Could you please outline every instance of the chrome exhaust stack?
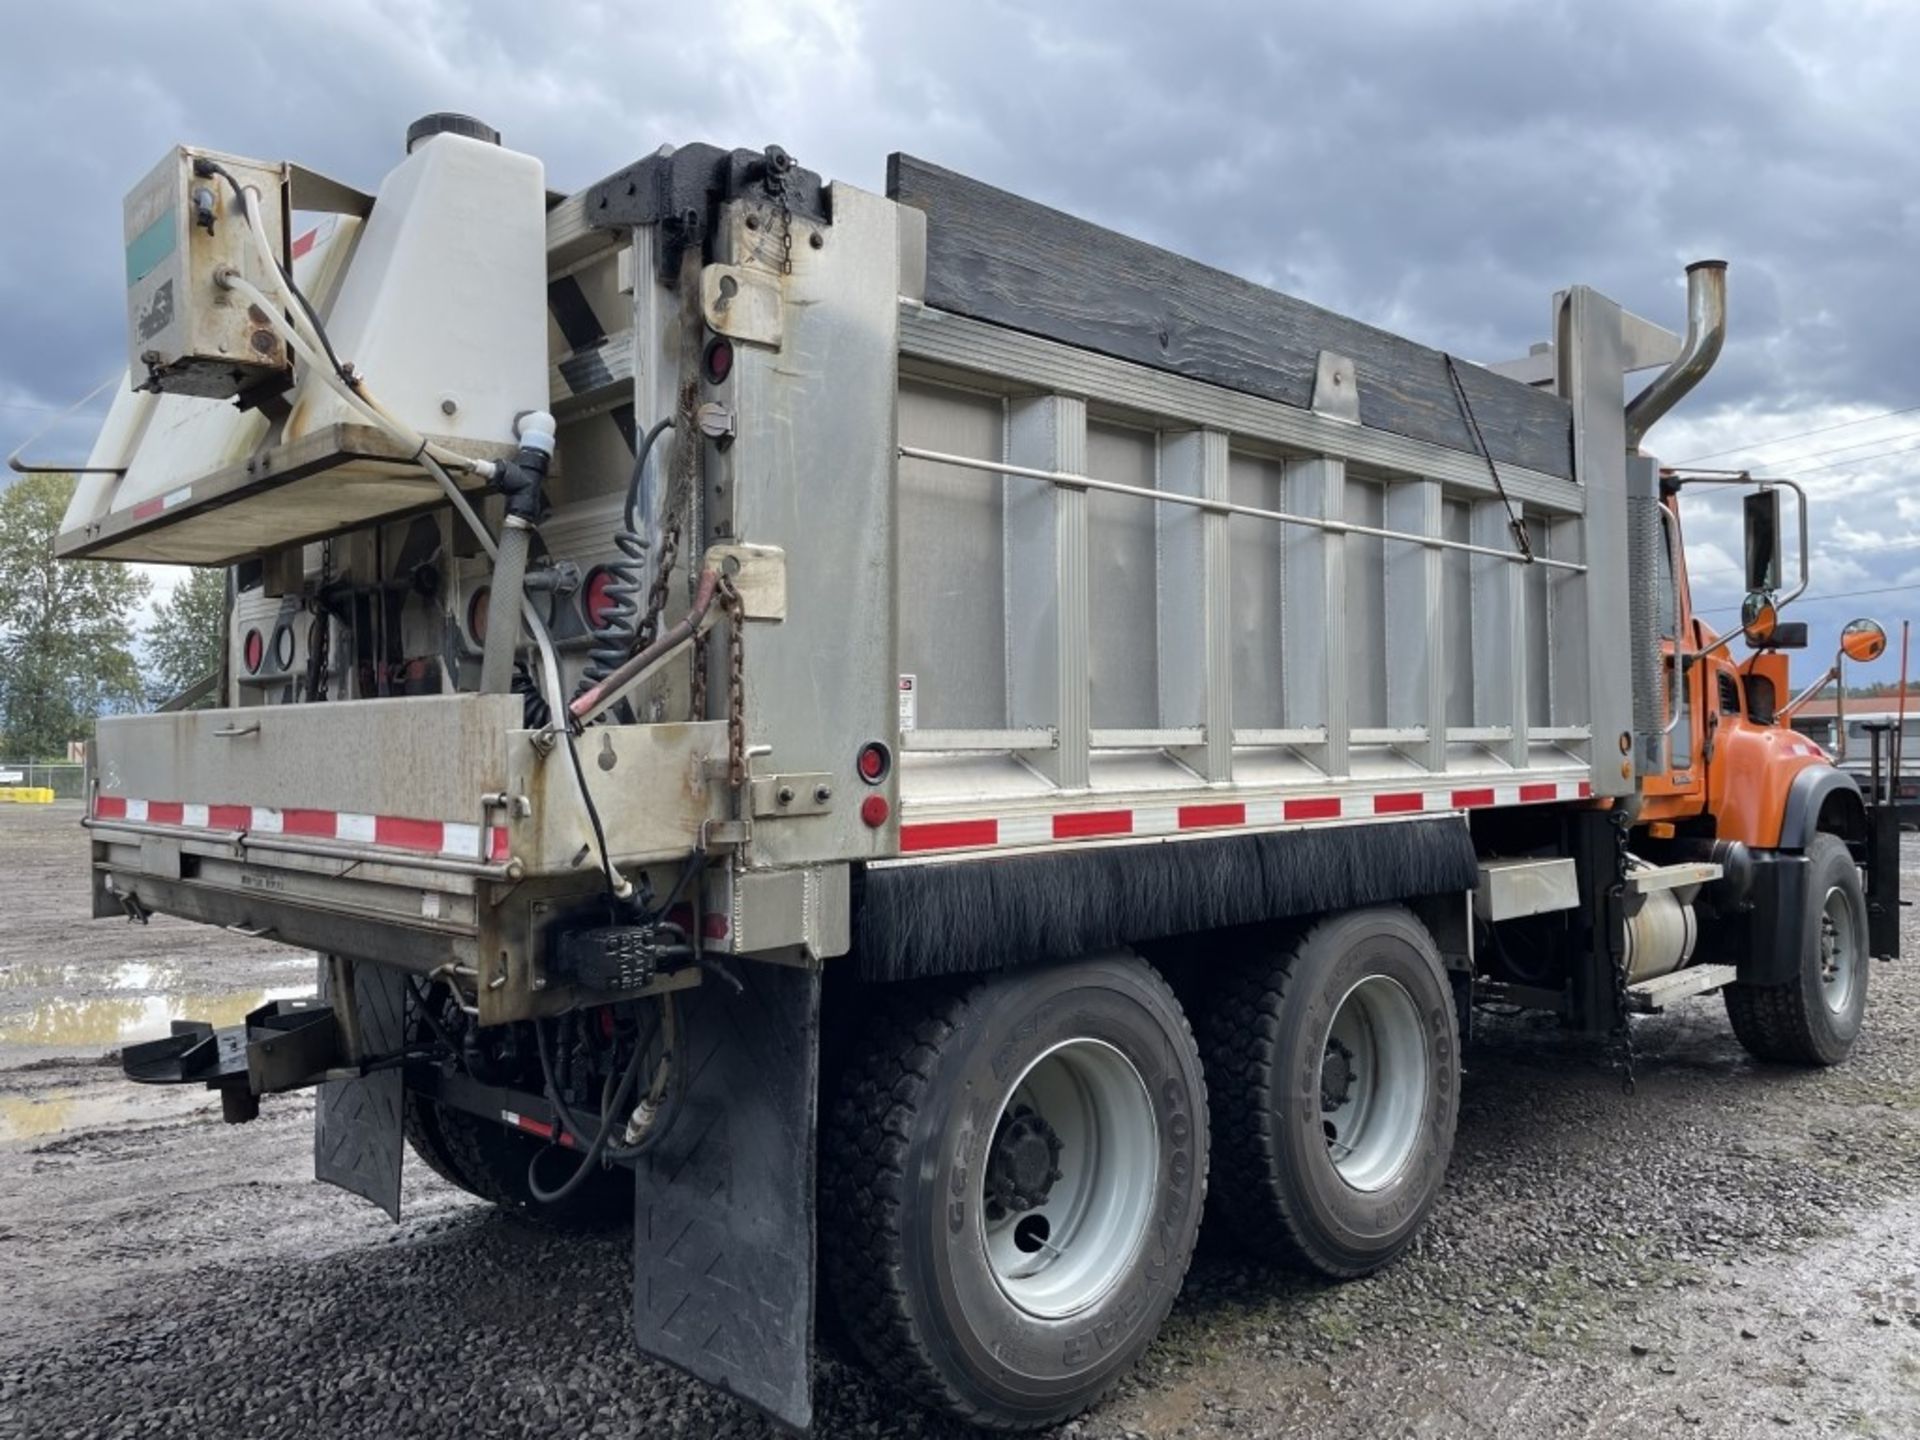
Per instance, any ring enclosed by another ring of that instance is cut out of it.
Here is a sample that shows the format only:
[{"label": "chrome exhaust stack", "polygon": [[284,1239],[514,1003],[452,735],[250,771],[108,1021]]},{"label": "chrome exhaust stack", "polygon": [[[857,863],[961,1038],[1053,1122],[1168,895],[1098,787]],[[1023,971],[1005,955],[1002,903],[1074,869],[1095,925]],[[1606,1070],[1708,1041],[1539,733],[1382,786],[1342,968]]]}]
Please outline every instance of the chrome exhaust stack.
[{"label": "chrome exhaust stack", "polygon": [[1688,325],[1680,354],[1625,408],[1626,444],[1630,453],[1636,453],[1646,433],[1708,373],[1721,352],[1726,330],[1726,261],[1704,260],[1688,265]]}]

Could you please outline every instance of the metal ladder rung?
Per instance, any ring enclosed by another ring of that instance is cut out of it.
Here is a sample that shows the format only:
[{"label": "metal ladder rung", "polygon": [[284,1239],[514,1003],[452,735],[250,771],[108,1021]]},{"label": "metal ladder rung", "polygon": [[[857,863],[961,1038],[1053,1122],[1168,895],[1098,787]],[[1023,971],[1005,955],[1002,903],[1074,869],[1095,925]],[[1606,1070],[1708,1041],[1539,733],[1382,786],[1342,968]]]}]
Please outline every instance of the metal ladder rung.
[{"label": "metal ladder rung", "polygon": [[1737,966],[1720,964],[1704,964],[1685,968],[1626,987],[1630,1008],[1637,1013],[1654,1014],[1661,1013],[1665,1006],[1681,999],[1718,990],[1735,981],[1738,974]]},{"label": "metal ladder rung", "polygon": [[1723,868],[1714,862],[1683,862],[1675,864],[1646,867],[1629,871],[1626,880],[1628,891],[1644,894],[1701,885],[1721,878]]}]

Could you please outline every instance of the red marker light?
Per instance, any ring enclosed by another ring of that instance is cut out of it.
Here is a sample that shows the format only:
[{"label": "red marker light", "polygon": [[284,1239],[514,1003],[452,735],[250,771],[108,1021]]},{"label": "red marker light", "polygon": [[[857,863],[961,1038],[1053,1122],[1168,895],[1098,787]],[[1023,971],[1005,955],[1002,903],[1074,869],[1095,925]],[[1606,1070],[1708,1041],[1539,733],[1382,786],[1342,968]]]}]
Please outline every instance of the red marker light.
[{"label": "red marker light", "polygon": [[490,591],[489,587],[482,587],[475,591],[470,599],[467,614],[468,630],[476,641],[483,642],[486,636]]},{"label": "red marker light", "polygon": [[581,592],[583,615],[589,627],[596,631],[604,629],[618,602],[608,594],[609,587],[615,583],[615,575],[605,567],[597,567],[589,573]]},{"label": "red marker light", "polygon": [[249,673],[257,673],[263,663],[265,651],[264,639],[259,629],[250,629],[246,632],[243,642],[243,652],[245,667]]},{"label": "red marker light", "polygon": [[860,809],[860,815],[863,822],[871,828],[879,828],[886,824],[890,815],[890,804],[884,795],[873,794],[865,797]]},{"label": "red marker light", "polygon": [[730,341],[723,337],[717,337],[709,343],[704,355],[704,370],[709,383],[715,385],[723,384],[730,376],[734,358],[734,352]]},{"label": "red marker light", "polygon": [[887,747],[878,741],[867,744],[859,753],[857,763],[858,772],[863,781],[871,785],[877,785],[885,779],[890,770],[891,757]]}]

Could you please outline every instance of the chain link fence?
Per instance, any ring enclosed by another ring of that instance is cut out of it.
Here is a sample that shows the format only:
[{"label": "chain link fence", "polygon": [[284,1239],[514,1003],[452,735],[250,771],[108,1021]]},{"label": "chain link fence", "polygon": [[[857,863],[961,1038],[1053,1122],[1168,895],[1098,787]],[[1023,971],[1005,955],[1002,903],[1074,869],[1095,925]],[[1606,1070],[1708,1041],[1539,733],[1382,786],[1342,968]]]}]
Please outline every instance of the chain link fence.
[{"label": "chain link fence", "polygon": [[0,760],[0,786],[51,789],[56,799],[85,799],[84,768],[80,763],[64,762],[54,763]]}]

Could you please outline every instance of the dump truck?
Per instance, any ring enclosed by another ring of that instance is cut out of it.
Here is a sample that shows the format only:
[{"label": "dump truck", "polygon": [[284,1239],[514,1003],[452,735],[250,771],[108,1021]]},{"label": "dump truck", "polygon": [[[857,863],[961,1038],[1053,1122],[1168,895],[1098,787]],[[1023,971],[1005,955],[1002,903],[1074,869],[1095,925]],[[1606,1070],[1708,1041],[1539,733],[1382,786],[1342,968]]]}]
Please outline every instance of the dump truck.
[{"label": "dump truck", "polygon": [[[1667,329],[1578,284],[1551,297],[1544,342],[1513,362],[1472,364],[902,154],[889,160],[884,196],[820,178],[779,148],[665,147],[570,195],[478,120],[433,115],[373,192],[290,163],[176,147],[125,201],[128,374],[79,479],[57,548],[65,558],[220,567],[230,576],[230,647],[214,706],[99,721],[87,802],[95,917],[178,916],[315,952],[318,994],[128,1047],[132,1081],[210,1086],[234,1123],[276,1094],[316,1086],[315,1173],[398,1215],[404,1152],[481,1199],[558,1230],[631,1227],[636,1347],[799,1429],[810,1426],[816,1319],[909,1400],[994,1431],[1035,1429],[1091,1406],[1146,1349],[1179,1293],[1203,1216],[1252,1252],[1338,1279],[1371,1273],[1408,1249],[1442,1189],[1477,1008],[1527,1006],[1627,1068],[1634,1017],[1717,991],[1739,1042],[1765,1062],[1833,1065],[1859,1034],[1873,961],[1897,952],[1898,854],[1891,814],[1790,726],[1789,654],[1807,635],[1778,612],[1807,585],[1806,497],[1791,480],[1663,467],[1644,441],[1716,360],[1726,331],[1725,265],[1691,266],[1684,328]],[[1687,498],[1742,493],[1750,593],[1740,626],[1718,634],[1693,609],[1681,528]],[[1871,660],[1886,636],[1862,621],[1845,653]]]}]

